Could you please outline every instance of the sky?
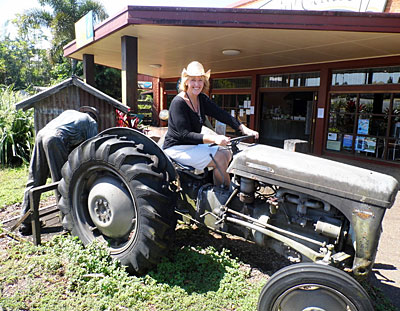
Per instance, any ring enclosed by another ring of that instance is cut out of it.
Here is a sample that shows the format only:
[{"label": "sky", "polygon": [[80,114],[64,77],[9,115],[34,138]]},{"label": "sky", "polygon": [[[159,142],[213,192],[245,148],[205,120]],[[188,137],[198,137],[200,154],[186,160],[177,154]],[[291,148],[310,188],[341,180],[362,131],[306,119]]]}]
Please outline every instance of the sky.
[{"label": "sky", "polygon": [[[103,4],[109,16],[113,16],[120,11],[127,5],[154,6],[166,6],[189,7],[224,7],[229,4],[236,2],[238,0],[164,0],[96,0]],[[41,8],[37,0],[14,0],[11,5],[9,0],[0,0],[0,35],[2,36],[9,33],[12,35],[15,31],[10,23],[6,25],[7,20],[12,20],[16,14],[22,14],[25,10],[33,8]]]}]

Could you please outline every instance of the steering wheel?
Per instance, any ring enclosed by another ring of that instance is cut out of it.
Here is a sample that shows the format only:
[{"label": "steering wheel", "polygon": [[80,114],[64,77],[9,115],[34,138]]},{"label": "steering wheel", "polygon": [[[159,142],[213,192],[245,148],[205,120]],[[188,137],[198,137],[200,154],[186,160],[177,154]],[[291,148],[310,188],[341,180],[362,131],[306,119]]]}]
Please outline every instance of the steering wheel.
[{"label": "steering wheel", "polygon": [[233,154],[235,154],[239,152],[239,150],[237,146],[240,142],[246,139],[250,138],[254,138],[256,136],[252,135],[243,135],[245,136],[241,136],[230,139],[230,144],[228,145],[232,150]]},{"label": "steering wheel", "polygon": [[[231,149],[234,154],[235,154],[240,151],[239,150],[237,146],[240,142],[246,139],[256,137],[253,135],[243,135],[245,136],[240,136],[230,139],[230,144],[226,147],[231,148]],[[214,143],[209,144],[210,148],[211,146],[215,146],[218,144]]]}]

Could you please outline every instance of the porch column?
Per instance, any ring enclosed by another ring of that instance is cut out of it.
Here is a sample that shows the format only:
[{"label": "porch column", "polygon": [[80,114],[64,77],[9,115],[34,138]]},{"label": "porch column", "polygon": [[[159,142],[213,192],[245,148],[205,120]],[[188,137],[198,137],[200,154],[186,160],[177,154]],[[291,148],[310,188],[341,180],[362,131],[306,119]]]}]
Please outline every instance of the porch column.
[{"label": "porch column", "polygon": [[160,79],[156,77],[153,77],[152,80],[153,100],[153,121],[155,125],[159,126],[160,122],[159,117],[158,117],[161,110],[160,90]]},{"label": "porch column", "polygon": [[252,74],[251,98],[251,106],[254,106],[254,114],[250,116],[250,122],[249,127],[252,129],[259,131],[260,121],[260,116],[261,110],[260,105],[258,102],[258,97],[257,99],[258,91],[257,93],[258,87],[258,78],[257,74]]},{"label": "porch column", "polygon": [[84,82],[92,86],[95,86],[95,72],[94,55],[90,54],[83,54],[83,66]]},{"label": "porch column", "polygon": [[137,103],[138,73],[138,46],[136,37],[126,36],[121,37],[121,55],[122,67],[121,73],[122,99],[122,103],[130,108],[132,112],[137,113],[138,111]]},{"label": "porch column", "polygon": [[[314,140],[314,149],[313,151],[315,155],[321,155],[323,154],[325,138],[324,133],[325,135],[325,128],[328,121],[327,119],[329,114],[328,109],[328,102],[329,92],[331,81],[331,70],[328,68],[322,68],[320,72],[320,86],[318,92],[318,97],[316,117]],[[323,111],[323,118],[318,116],[318,110]]]}]

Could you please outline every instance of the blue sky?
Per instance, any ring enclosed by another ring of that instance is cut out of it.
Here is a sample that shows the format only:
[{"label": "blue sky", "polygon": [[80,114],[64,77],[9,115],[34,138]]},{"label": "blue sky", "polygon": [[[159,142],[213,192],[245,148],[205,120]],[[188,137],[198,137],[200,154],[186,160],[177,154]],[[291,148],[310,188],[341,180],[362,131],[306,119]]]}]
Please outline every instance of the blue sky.
[{"label": "blue sky", "polygon": [[[164,0],[97,0],[105,6],[107,12],[111,17],[124,8],[127,5],[162,6],[192,7],[224,7],[229,4],[236,2],[236,0],[174,0],[170,1]],[[13,33],[13,29],[11,25],[5,28],[6,21],[14,18],[17,13],[22,14],[25,10],[33,8],[41,8],[37,0],[14,0],[11,5],[9,0],[0,0],[0,35],[3,35],[5,30],[8,33]]]}]

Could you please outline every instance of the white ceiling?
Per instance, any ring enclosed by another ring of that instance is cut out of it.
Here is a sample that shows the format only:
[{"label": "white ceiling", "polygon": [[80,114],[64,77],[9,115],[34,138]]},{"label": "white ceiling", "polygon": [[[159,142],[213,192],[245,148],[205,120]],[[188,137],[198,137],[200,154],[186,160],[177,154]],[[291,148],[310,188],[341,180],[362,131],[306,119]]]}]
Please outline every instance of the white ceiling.
[{"label": "white ceiling", "polygon": [[[95,63],[121,69],[121,36],[133,36],[138,38],[138,72],[144,74],[164,78],[179,76],[183,68],[192,60],[197,60],[203,63],[206,69],[211,69],[213,73],[248,70],[349,60],[400,55],[400,33],[386,33],[308,30],[240,28],[169,26],[153,25],[129,25],[67,56],[81,60],[84,54],[94,54]],[[237,56],[226,56],[221,53],[225,49],[237,49],[242,52]],[[161,68],[155,69],[148,65],[161,64]]]}]

